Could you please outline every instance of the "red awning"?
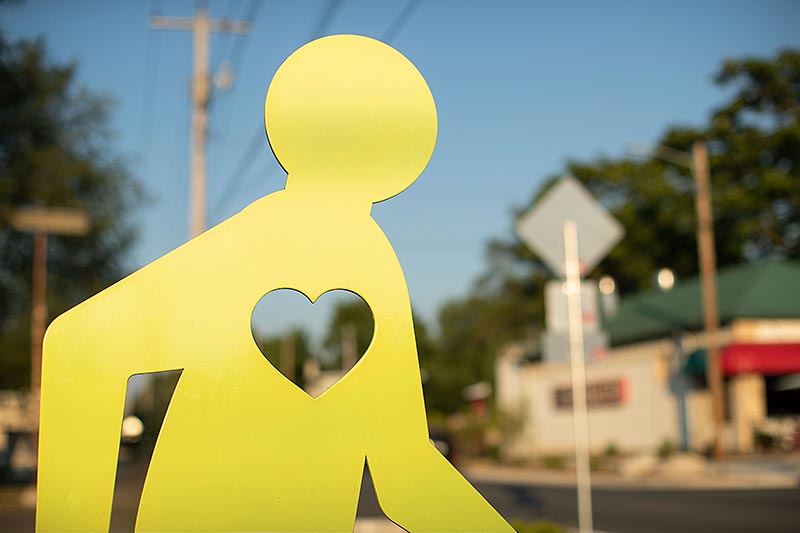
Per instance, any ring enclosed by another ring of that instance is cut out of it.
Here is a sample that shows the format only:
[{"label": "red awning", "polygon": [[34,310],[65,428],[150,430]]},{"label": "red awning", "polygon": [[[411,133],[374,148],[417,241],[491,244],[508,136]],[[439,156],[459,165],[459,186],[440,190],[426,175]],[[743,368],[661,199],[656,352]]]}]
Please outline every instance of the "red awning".
[{"label": "red awning", "polygon": [[724,348],[721,355],[724,375],[732,375],[746,373],[755,373],[767,375],[782,375],[800,372],[800,344],[731,344]]}]

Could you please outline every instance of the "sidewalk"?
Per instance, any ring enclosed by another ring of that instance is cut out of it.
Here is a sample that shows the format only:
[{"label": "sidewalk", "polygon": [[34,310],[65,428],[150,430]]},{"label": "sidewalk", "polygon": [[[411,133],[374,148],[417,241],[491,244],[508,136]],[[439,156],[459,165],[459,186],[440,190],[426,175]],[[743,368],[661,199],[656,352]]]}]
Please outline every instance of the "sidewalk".
[{"label": "sidewalk", "polygon": [[[607,488],[630,488],[634,487],[666,489],[780,489],[800,487],[800,455],[784,457],[763,457],[731,458],[718,462],[705,462],[692,456],[690,462],[680,455],[660,464],[656,459],[649,460],[648,467],[630,469],[624,474],[618,471],[604,471],[592,472],[592,486]],[[476,461],[462,465],[460,469],[470,481],[477,483],[496,483],[521,485],[575,486],[575,470],[556,470],[524,465],[519,466],[494,463],[486,461]]]},{"label": "sidewalk", "polygon": [[399,533],[405,531],[387,519],[383,518],[360,518],[356,520],[354,533]]}]

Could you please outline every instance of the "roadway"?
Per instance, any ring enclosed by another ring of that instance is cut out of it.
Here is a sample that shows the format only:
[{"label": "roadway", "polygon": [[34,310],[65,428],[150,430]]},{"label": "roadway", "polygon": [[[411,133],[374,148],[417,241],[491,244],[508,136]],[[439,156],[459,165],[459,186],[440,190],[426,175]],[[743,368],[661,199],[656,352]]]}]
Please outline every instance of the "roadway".
[{"label": "roadway", "polygon": [[[599,531],[618,533],[755,533],[800,532],[800,489],[681,489],[604,487],[593,490],[595,528]],[[569,526],[576,526],[575,492],[573,488],[538,484],[506,483],[476,483],[476,488],[509,520],[535,521],[546,520]],[[132,532],[134,512],[144,473],[144,466],[123,466],[120,470],[112,516],[112,533]],[[0,507],[0,530],[4,533],[30,533],[34,528],[33,509],[11,505],[7,500]],[[357,515],[364,517],[382,516],[369,475],[365,475]]]},{"label": "roadway", "polygon": [[[611,488],[593,489],[594,524],[597,531],[620,533],[711,533],[715,532],[736,533],[800,533],[800,489],[723,489],[707,490],[703,489]],[[547,520],[558,524],[577,527],[576,493],[574,488],[532,484],[476,483],[476,487],[503,516],[510,520],[530,521]],[[382,516],[371,482],[365,475],[359,509],[359,516]]]}]

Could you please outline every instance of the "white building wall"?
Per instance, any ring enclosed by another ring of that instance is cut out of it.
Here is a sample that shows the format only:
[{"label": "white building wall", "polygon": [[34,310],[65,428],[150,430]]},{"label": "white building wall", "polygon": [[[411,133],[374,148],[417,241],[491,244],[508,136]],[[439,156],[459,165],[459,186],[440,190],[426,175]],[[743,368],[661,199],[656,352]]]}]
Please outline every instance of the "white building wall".
[{"label": "white building wall", "polygon": [[[670,386],[670,375],[675,372],[677,363],[673,358],[674,346],[670,338],[613,348],[607,359],[587,365],[587,382],[623,380],[627,389],[625,400],[617,405],[589,407],[590,445],[593,452],[600,453],[612,442],[620,451],[654,451],[666,440],[678,445],[680,441],[679,401]],[[517,413],[523,417],[522,427],[509,439],[504,448],[506,458],[525,459],[542,455],[572,453],[572,410],[556,407],[555,389],[570,385],[570,372],[568,364],[518,364],[522,351],[519,346],[511,346],[498,356],[496,393],[498,405],[503,411]],[[743,388],[740,379],[729,379],[728,388],[730,420],[726,421],[724,439],[727,450],[747,453],[752,447],[752,427],[765,416],[763,379]],[[735,342],[745,343],[800,342],[800,319],[737,319],[728,327],[720,329],[718,337],[720,346]],[[707,449],[713,441],[713,423],[710,393],[705,389],[687,391],[686,404],[689,448],[700,451]],[[687,354],[707,343],[702,331],[682,338],[683,353]]]},{"label": "white building wall", "polygon": [[[670,390],[669,375],[669,363],[672,347],[670,342],[640,344],[637,349],[614,352],[605,360],[587,365],[587,384],[621,381],[624,393],[621,401],[614,405],[596,405],[589,408],[590,447],[594,453],[602,453],[610,443],[622,451],[655,450],[667,439],[676,445],[679,439],[679,422],[675,398]],[[541,455],[570,453],[573,448],[572,410],[556,405],[556,390],[571,386],[569,365],[555,364],[532,364],[521,366],[512,365],[513,353],[506,352],[498,360],[498,405],[505,410],[515,409],[523,411],[524,421],[522,432],[507,445],[506,454],[511,458],[527,458]]]},{"label": "white building wall", "polygon": [[[621,381],[624,392],[621,402],[617,405],[599,406],[589,406],[590,449],[594,452],[601,452],[611,443],[622,450],[633,450],[655,448],[666,438],[676,442],[678,425],[674,407],[665,384],[658,381],[652,360],[628,359],[624,361],[612,360],[587,367],[587,383],[607,381]],[[570,452],[573,446],[572,409],[556,407],[555,395],[557,387],[569,387],[570,375],[567,365],[556,368],[542,368],[532,373],[527,383],[530,389],[528,409],[530,413],[529,422],[535,430],[533,453],[537,455]]]}]

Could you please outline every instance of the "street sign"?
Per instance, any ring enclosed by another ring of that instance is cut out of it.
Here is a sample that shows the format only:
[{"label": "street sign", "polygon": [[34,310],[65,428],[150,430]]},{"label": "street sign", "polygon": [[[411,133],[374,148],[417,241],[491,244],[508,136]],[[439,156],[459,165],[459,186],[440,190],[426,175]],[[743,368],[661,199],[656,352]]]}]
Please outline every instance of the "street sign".
[{"label": "street sign", "polygon": [[516,231],[522,240],[548,267],[556,275],[563,278],[565,274],[563,231],[564,222],[573,221],[577,225],[579,258],[582,272],[586,273],[596,266],[621,239],[624,231],[620,223],[609,214],[603,206],[592,197],[588,190],[574,178],[565,175],[519,220]]},{"label": "street sign", "polygon": [[[566,334],[568,330],[568,309],[567,286],[565,282],[560,280],[549,280],[545,285],[545,325],[547,331]],[[584,280],[581,284],[581,314],[584,332],[593,332],[599,330],[599,309],[596,283]]]},{"label": "street sign", "polygon": [[[47,270],[47,242],[49,234],[75,236],[85,235],[89,230],[89,218],[85,210],[73,208],[35,206],[18,208],[11,212],[10,225],[15,230],[33,234],[33,258],[31,324],[31,389],[33,401],[38,402],[41,379],[42,346],[47,317],[46,300]],[[31,411],[34,418],[32,424],[35,432],[38,422],[39,408],[35,405]]]},{"label": "street sign", "polygon": [[[587,295],[593,312],[587,324],[581,276],[593,268],[623,236],[623,228],[591,195],[578,181],[569,176],[564,176],[518,221],[517,232],[521,239],[563,282],[551,283],[546,291],[548,308],[548,328],[555,326],[555,331],[547,331],[542,340],[545,357],[550,360],[560,360],[569,354],[573,395],[573,429],[575,449],[579,533],[591,533],[593,529],[591,494],[585,364],[587,354],[605,354],[605,337],[597,326],[596,310],[597,306],[596,290]],[[561,331],[559,306],[562,291],[566,301],[566,332]]]},{"label": "street sign", "polygon": [[[541,345],[542,359],[548,363],[565,364],[570,362],[570,346],[568,333],[555,332],[545,331],[541,337]],[[609,340],[607,335],[602,329],[584,333],[583,346],[584,357],[583,358],[586,363],[592,363],[602,361],[607,357]]]},{"label": "street sign", "polygon": [[78,236],[87,234],[89,227],[89,221],[86,213],[83,209],[41,207],[29,207],[13,210],[10,222],[12,227],[19,231],[31,233],[41,233]]}]

